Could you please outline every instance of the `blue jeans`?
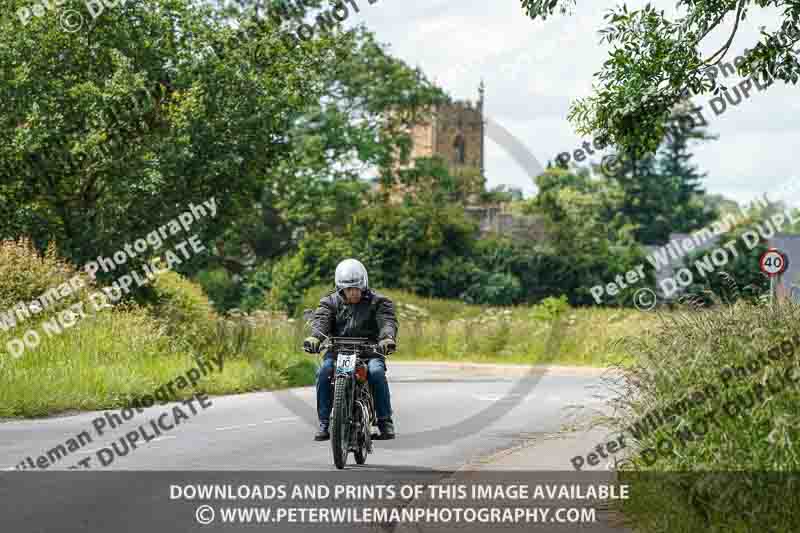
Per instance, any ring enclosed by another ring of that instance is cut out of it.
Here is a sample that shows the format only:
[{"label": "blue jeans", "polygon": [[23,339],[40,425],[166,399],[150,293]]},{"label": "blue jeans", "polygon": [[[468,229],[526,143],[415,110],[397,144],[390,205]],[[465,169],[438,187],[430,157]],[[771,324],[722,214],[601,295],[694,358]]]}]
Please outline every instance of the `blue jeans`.
[{"label": "blue jeans", "polygon": [[[368,382],[373,386],[376,414],[379,421],[389,419],[392,414],[389,386],[385,376],[386,367],[383,358],[371,358],[368,364]],[[321,426],[328,426],[332,405],[332,389],[330,382],[335,370],[336,361],[330,353],[325,356],[317,375],[317,410]]]}]

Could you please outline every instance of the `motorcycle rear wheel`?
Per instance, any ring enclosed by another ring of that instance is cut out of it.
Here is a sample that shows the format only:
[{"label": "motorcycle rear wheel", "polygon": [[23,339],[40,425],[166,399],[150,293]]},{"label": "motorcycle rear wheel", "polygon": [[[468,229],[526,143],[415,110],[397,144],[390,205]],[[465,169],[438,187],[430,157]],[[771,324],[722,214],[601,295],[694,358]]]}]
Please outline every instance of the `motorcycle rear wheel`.
[{"label": "motorcycle rear wheel", "polygon": [[350,379],[345,376],[336,377],[335,386],[331,430],[331,440],[334,463],[337,469],[343,469],[347,461],[350,436],[350,415],[351,405],[347,402],[348,398],[348,388],[350,384]]},{"label": "motorcycle rear wheel", "polygon": [[360,433],[357,437],[358,448],[353,452],[357,465],[362,465],[366,462],[368,453],[367,446],[367,440],[369,437],[369,421],[367,408],[363,404],[362,402],[357,402],[356,412],[358,413],[358,418],[360,429]]}]

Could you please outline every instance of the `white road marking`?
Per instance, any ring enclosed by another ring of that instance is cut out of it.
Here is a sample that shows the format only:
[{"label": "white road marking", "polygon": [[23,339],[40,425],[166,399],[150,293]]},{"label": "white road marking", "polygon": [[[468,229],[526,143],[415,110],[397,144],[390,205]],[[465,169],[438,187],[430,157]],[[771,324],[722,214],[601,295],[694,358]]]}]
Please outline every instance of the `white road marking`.
[{"label": "white road marking", "polygon": [[514,393],[516,394],[473,394],[473,398],[474,398],[480,401],[498,401],[506,399],[511,399],[521,395]]},{"label": "white road marking", "polygon": [[10,471],[15,470],[15,467],[11,466],[13,467],[4,468],[1,470],[6,471]]},{"label": "white road marking", "polygon": [[104,448],[98,448],[100,449],[85,450],[81,450],[74,453],[83,454],[89,454],[94,453],[99,451]]},{"label": "white road marking", "polygon": [[260,425],[275,423],[293,421],[299,420],[301,417],[284,417],[276,419],[267,420],[257,423],[252,423],[248,424],[216,428],[215,427],[216,431],[221,431],[248,427],[252,427]]}]

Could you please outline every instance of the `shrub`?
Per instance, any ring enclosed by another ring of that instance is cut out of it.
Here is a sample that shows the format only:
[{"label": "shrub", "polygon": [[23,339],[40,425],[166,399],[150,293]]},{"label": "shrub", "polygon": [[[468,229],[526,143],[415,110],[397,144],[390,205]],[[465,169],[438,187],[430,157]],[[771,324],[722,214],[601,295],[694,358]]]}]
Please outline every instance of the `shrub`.
[{"label": "shrub", "polygon": [[[356,214],[348,228],[347,242],[352,242],[355,249],[356,255],[368,268],[371,283],[376,286],[408,289],[427,296],[458,297],[461,291],[447,294],[436,285],[442,278],[436,275],[437,269],[449,258],[465,258],[470,256],[476,239],[477,225],[469,219],[461,207],[426,204],[411,206],[383,206],[364,210]],[[469,265],[450,262],[450,266],[456,266],[461,270]]]},{"label": "shrub", "polygon": [[[753,246],[745,243],[743,236],[746,231],[755,231],[756,219],[751,217],[729,231],[719,242],[709,249],[691,252],[684,258],[683,265],[693,273],[693,281],[685,290],[688,299],[711,306],[715,296],[729,302],[740,298],[755,299],[761,294],[769,291],[769,279],[758,267],[760,257],[770,248],[765,240],[761,239]],[[710,263],[707,257],[715,249],[724,247],[730,255],[730,260],[721,268],[709,274],[700,275],[696,262]]]},{"label": "shrub", "polygon": [[[8,240],[0,241],[0,313],[21,302],[30,303],[51,289],[57,290],[64,297],[57,300],[57,305],[51,305],[42,312],[34,314],[37,320],[47,316],[53,309],[63,309],[66,304],[77,302],[93,285],[92,279],[59,257],[56,251],[56,246],[52,243],[48,246],[44,254],[40,254],[26,237],[18,240]],[[83,287],[73,291],[66,282],[78,275]]]},{"label": "shrub", "polygon": [[[287,311],[291,314],[297,314],[299,307],[302,303],[305,291],[312,286],[322,283],[332,283],[336,265],[342,260],[348,257],[356,257],[347,240],[329,233],[320,233],[307,236],[301,243],[298,251],[294,255],[284,257],[276,263],[272,271],[272,284],[268,299],[268,308]],[[370,271],[370,282],[373,275]]]},{"label": "shrub", "polygon": [[479,283],[470,287],[466,293],[465,299],[469,302],[474,303],[492,305],[511,305],[518,302],[522,294],[522,289],[518,278],[512,274],[502,273],[484,273]]},{"label": "shrub", "polygon": [[154,301],[149,307],[152,314],[166,324],[168,334],[180,336],[186,339],[198,338],[200,343],[214,333],[216,314],[207,296],[200,285],[187,279],[176,272],[168,271],[158,276],[152,283],[152,288],[154,295]]},{"label": "shrub", "polygon": [[541,301],[538,305],[534,306],[530,316],[533,319],[539,321],[549,322],[568,312],[570,309],[566,296],[563,295],[558,298],[548,297]]},{"label": "shrub", "polygon": [[246,274],[242,284],[241,297],[239,307],[246,311],[250,311],[267,308],[267,296],[272,286],[272,271],[273,265],[267,262],[260,265],[252,271]]},{"label": "shrub", "polygon": [[201,286],[212,302],[215,309],[219,311],[225,311],[234,307],[237,307],[240,294],[240,287],[233,279],[231,275],[223,268],[215,268],[200,271],[196,274],[195,279]]},{"label": "shrub", "polygon": [[306,288],[317,280],[312,279],[308,268],[303,262],[303,257],[299,251],[294,255],[284,257],[277,261],[272,270],[272,285],[269,292],[266,305],[268,309],[286,311],[293,314]]}]

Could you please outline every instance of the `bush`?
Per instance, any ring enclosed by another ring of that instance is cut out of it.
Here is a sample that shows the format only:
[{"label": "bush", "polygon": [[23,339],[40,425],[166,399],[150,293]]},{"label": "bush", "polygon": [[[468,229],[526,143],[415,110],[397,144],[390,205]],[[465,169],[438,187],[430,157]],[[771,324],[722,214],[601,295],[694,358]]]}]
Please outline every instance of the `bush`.
[{"label": "bush", "polygon": [[518,278],[512,274],[502,273],[484,273],[479,283],[472,286],[467,290],[465,297],[466,301],[473,303],[502,306],[503,305],[511,305],[518,302],[522,293],[521,285]]},{"label": "bush", "polygon": [[267,308],[267,296],[271,289],[272,285],[272,270],[273,266],[269,261],[260,265],[254,270],[246,274],[242,284],[241,297],[239,307],[247,312]]},{"label": "bush", "polygon": [[[48,246],[44,254],[40,255],[28,238],[21,238],[17,240],[8,240],[0,241],[0,312],[21,302],[30,302],[52,288],[56,288],[80,273],[73,265],[60,258],[53,243]],[[84,286],[89,286],[91,282],[90,278],[81,272],[80,277]],[[58,302],[77,301],[75,294]]]},{"label": "bush", "polygon": [[382,206],[357,212],[348,228],[347,242],[353,243],[355,255],[368,267],[371,285],[394,288],[404,288],[423,295],[445,297],[459,297],[460,292],[457,282],[453,293],[438,286],[447,278],[436,274],[439,268],[457,267],[461,271],[472,268],[462,258],[470,258],[477,235],[477,226],[459,206],[445,206],[429,204],[409,206]]},{"label": "bush", "polygon": [[[713,304],[715,299],[721,299],[728,302],[743,298],[752,300],[769,291],[769,278],[758,269],[759,260],[769,247],[765,240],[761,239],[752,248],[743,241],[743,234],[747,231],[754,231],[756,219],[751,217],[736,227],[732,228],[719,242],[709,249],[689,253],[684,259],[684,267],[693,272],[693,282],[684,290],[687,298],[707,306]],[[726,253],[732,254],[730,260],[720,269],[708,274],[700,274],[695,262],[706,263],[711,261],[704,256],[710,255],[713,249],[726,247]],[[731,248],[736,251],[731,253]]]},{"label": "bush", "polygon": [[193,282],[173,271],[169,271],[159,275],[152,283],[152,289],[154,296],[154,301],[149,307],[152,314],[166,325],[168,334],[179,336],[185,339],[196,339],[200,344],[214,332],[216,315],[209,299],[199,284]]},{"label": "bush", "polygon": [[[336,265],[342,260],[348,257],[357,257],[346,239],[329,233],[320,233],[307,236],[301,243],[299,250],[293,255],[284,257],[276,263],[272,271],[272,284],[268,298],[268,308],[295,314],[303,310],[298,308],[302,303],[305,292],[310,287],[323,283],[332,283]],[[370,270],[370,280],[372,283],[372,274]]]},{"label": "bush", "polygon": [[[485,272],[481,271],[471,258],[457,256],[453,257],[448,256],[433,264],[429,264],[420,268],[416,275],[414,286],[417,293],[436,298],[456,298],[463,299],[470,288],[479,283]],[[481,300],[475,303],[483,303]]]},{"label": "bush", "polygon": [[[0,241],[0,330],[10,329],[23,323],[31,324],[52,318],[56,312],[64,311],[70,305],[83,300],[88,310],[88,295],[96,286],[90,277],[59,257],[54,244],[50,244],[43,255],[39,254],[31,242],[26,237],[15,241],[11,240]],[[25,304],[23,309],[11,309],[21,303]]]},{"label": "bush", "polygon": [[[625,231],[610,239],[600,224],[590,225],[590,230],[562,236],[556,243],[533,244],[500,237],[478,238],[477,227],[460,206],[418,204],[369,208],[355,213],[343,233],[311,233],[303,239],[296,253],[281,258],[270,271],[268,278],[269,292],[265,307],[295,314],[306,290],[319,284],[331,284],[337,262],[349,257],[357,258],[366,266],[372,286],[407,290],[422,296],[447,299],[460,299],[474,304],[508,305],[536,302],[546,297],[567,294],[571,304],[594,304],[590,288],[632,268],[644,259],[642,251],[625,237]],[[569,243],[588,242],[591,249]],[[619,303],[628,296],[620,294]]]},{"label": "bush", "polygon": [[225,311],[238,306],[240,294],[240,287],[233,279],[231,275],[223,268],[217,268],[199,271],[194,278],[201,286],[210,299],[215,309],[219,311]]},{"label": "bush", "polygon": [[531,316],[534,320],[548,322],[552,321],[566,313],[570,308],[566,296],[563,295],[558,298],[551,297],[547,297],[534,307]]},{"label": "bush", "polygon": [[356,213],[343,234],[313,233],[304,238],[295,254],[281,258],[272,269],[267,306],[273,309],[283,310],[296,314],[307,290],[318,285],[332,285],[336,264],[348,257],[358,258],[367,267],[371,287],[404,288],[426,296],[458,298],[480,278],[481,273],[469,258],[476,238],[476,227],[461,208],[426,205],[411,206],[387,206],[365,209]]}]

